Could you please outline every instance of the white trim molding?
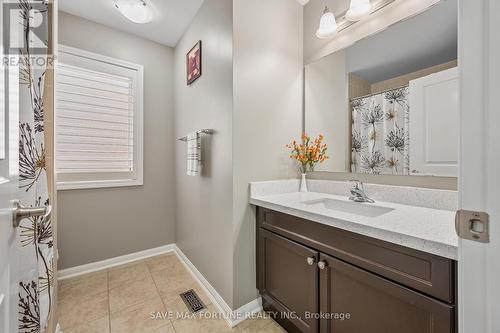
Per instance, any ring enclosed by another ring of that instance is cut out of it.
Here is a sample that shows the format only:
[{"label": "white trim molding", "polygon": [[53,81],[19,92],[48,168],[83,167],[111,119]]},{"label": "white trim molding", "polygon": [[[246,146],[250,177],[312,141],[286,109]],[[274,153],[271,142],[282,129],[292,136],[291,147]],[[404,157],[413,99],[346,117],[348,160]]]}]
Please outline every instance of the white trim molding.
[{"label": "white trim molding", "polygon": [[252,301],[233,311],[232,314],[232,321],[230,324],[231,327],[234,327],[258,312],[262,311],[262,300],[260,296]]},{"label": "white trim molding", "polygon": [[262,310],[261,300],[260,297],[252,301],[233,311],[229,305],[224,300],[217,291],[181,250],[175,245],[175,253],[188,270],[202,287],[213,303],[224,316],[225,319],[230,327],[234,327],[248,318],[252,315]]},{"label": "white trim molding", "polygon": [[175,252],[179,259],[184,265],[187,269],[202,287],[212,302],[217,307],[219,311],[225,314],[226,321],[228,315],[232,313],[232,309],[224,300],[217,291],[203,275],[194,265],[182,251],[175,244]]},{"label": "white trim molding", "polygon": [[500,138],[498,127],[500,116],[498,109],[498,88],[500,84],[500,40],[498,36],[500,29],[500,0],[459,0],[459,36],[460,104],[460,143],[459,186],[460,192],[459,209],[488,212],[490,224],[489,233],[490,243],[480,243],[459,238],[458,293],[458,331],[466,333],[471,332],[494,333],[500,332],[500,304],[499,300],[500,290],[500,262],[498,258],[500,251],[500,193],[498,167],[500,156],[497,143]]},{"label": "white trim molding", "polygon": [[58,271],[58,280],[63,280],[78,276],[110,268],[128,263],[163,254],[175,251],[175,244],[168,244],[168,245],[137,252],[104,260],[61,270]]},{"label": "white trim molding", "polygon": [[253,315],[262,310],[261,298],[259,297],[233,311],[217,291],[175,243],[167,245],[137,252],[88,264],[65,269],[58,271],[58,280],[63,280],[94,272],[133,262],[159,255],[173,252],[200,285],[211,301],[216,307],[218,311],[222,313],[227,323],[230,327],[234,327]]},{"label": "white trim molding", "polygon": [[[133,119],[132,123],[133,127],[133,168],[130,172],[126,171],[100,172],[62,172],[57,170],[58,159],[57,154],[58,139],[56,134],[55,142],[56,148],[56,156],[57,190],[87,189],[132,186],[142,186],[144,183],[144,151],[144,65],[135,63],[60,44],[58,46],[58,59],[56,60],[55,93],[55,111],[58,115],[58,101],[57,97],[60,89],[58,87],[59,77],[58,73],[64,68],[81,68],[98,72],[114,74],[129,77],[133,83]],[[55,117],[55,128],[58,128],[57,117]]]}]

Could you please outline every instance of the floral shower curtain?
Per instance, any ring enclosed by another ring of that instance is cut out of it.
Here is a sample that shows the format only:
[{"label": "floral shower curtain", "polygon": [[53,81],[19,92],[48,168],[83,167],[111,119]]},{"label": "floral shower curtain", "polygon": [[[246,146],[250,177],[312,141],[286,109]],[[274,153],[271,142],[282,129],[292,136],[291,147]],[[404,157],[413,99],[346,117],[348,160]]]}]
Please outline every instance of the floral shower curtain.
[{"label": "floral shower curtain", "polygon": [[[44,90],[45,76],[47,68],[40,65],[41,61],[34,62],[30,59],[44,57],[47,64],[47,55],[42,55],[34,51],[30,38],[31,25],[34,20],[33,4],[37,6],[36,16],[42,14],[44,22],[48,22],[48,1],[44,0],[33,1],[19,0],[20,13],[19,22],[24,30],[25,45],[20,52],[21,62],[19,72],[19,198],[22,205],[34,207],[38,206],[49,205],[48,184],[45,160],[44,133]],[[46,329],[51,311],[53,292],[53,243],[52,222],[41,217],[33,217],[22,221],[20,226],[19,243],[20,252],[19,265],[19,277],[18,330],[23,333],[42,332]],[[43,41],[47,47],[49,33],[47,23],[37,28],[37,37],[42,36]]]},{"label": "floral shower curtain", "polygon": [[358,173],[409,175],[409,114],[410,108],[408,102],[409,87],[403,87],[382,93],[372,95],[351,100],[352,114],[351,165],[351,172]]}]

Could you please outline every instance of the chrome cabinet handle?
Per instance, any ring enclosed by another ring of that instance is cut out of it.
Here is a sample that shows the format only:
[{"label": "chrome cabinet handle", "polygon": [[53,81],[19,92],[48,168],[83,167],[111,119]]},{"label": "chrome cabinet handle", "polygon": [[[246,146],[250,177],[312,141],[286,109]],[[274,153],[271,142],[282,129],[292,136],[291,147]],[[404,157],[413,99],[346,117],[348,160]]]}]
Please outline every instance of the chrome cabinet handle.
[{"label": "chrome cabinet handle", "polygon": [[311,266],[314,265],[315,261],[315,258],[313,257],[308,257],[307,260],[307,264]]},{"label": "chrome cabinet handle", "polygon": [[324,270],[327,266],[327,263],[326,262],[322,260],[323,261],[319,261],[318,264],[318,266],[320,270]]},{"label": "chrome cabinet handle", "polygon": [[26,218],[39,216],[43,216],[42,221],[46,221],[50,219],[52,207],[49,205],[42,207],[28,207],[22,206],[18,200],[14,200],[13,203],[14,207],[13,214],[13,224],[14,228],[18,228],[22,220]]}]

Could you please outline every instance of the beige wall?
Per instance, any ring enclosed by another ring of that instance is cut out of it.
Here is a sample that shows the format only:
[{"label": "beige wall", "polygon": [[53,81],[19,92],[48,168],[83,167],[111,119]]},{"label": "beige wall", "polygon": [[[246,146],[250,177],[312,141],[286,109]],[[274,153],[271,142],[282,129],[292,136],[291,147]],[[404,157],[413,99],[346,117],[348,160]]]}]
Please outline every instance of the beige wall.
[{"label": "beige wall", "polygon": [[[61,234],[61,252],[65,268],[172,242],[176,243],[231,307],[236,309],[257,297],[255,282],[255,216],[248,203],[248,182],[256,180],[297,177],[296,165],[289,159],[284,145],[301,134],[302,122],[302,7],[294,0],[256,1],[206,0],[174,50],[173,61],[173,75],[169,70],[169,62],[173,60],[170,49],[61,13],[61,37],[62,43],[146,65],[145,102],[163,100],[164,109],[146,108],[146,153],[145,186],[136,188],[66,191],[60,192]],[[186,144],[173,139],[200,128],[213,128],[216,134],[203,137],[203,174],[199,177],[186,177]],[[203,76],[190,86],[186,85],[185,54],[199,40],[203,41]],[[173,79],[174,120],[168,106],[172,100],[169,89]],[[144,207],[152,204],[161,212],[145,211]],[[170,173],[172,160],[175,164],[175,181]],[[160,76],[150,72],[146,63],[150,64]],[[175,236],[172,216],[175,202]],[[147,197],[153,187],[157,192],[151,197]],[[116,42],[110,49],[109,40]],[[147,151],[157,151],[154,157]],[[135,43],[139,44],[137,48],[130,48]]]},{"label": "beige wall", "polygon": [[348,92],[348,77],[346,67],[346,53],[344,49],[305,66],[305,130],[308,135],[316,137],[320,134],[325,135],[325,142],[328,146],[328,153],[329,159],[316,167],[316,171],[346,171],[350,170],[350,144],[349,140],[350,134],[350,122]]},{"label": "beige wall", "polygon": [[59,43],[144,65],[145,74],[144,89],[144,185],[137,187],[58,191],[58,235],[60,259],[59,264],[62,269],[151,248],[174,242],[174,209],[173,98],[172,91],[173,49],[61,12],[59,18]]},{"label": "beige wall", "polygon": [[[212,128],[216,130],[215,136],[203,138],[204,174],[200,177],[185,177],[185,144],[176,144],[177,211],[176,216],[176,241],[189,258],[234,310],[257,297],[255,282],[255,217],[248,204],[248,181],[296,176],[296,170],[283,146],[301,132],[302,70],[302,8],[295,0],[259,1],[206,0],[175,50],[175,119],[176,137],[200,128]],[[185,82],[185,54],[200,38],[203,42],[203,76],[188,88]]]},{"label": "beige wall", "polygon": [[255,287],[255,215],[248,202],[248,184],[251,181],[289,178],[298,176],[296,166],[289,158],[284,145],[293,138],[298,138],[302,128],[302,70],[303,66],[302,47],[302,8],[296,0],[234,0],[234,99],[233,122],[233,189],[234,201],[233,210],[234,288],[235,292],[233,304],[236,308],[255,298],[257,294]]},{"label": "beige wall", "polygon": [[[193,21],[175,48],[174,90],[175,94],[175,126],[176,138],[201,128],[212,128],[217,132],[212,136],[204,136],[202,145],[203,173],[200,177],[186,177],[186,144],[182,142],[175,142],[176,186],[176,242],[189,259],[231,307],[233,294],[232,241],[232,113],[232,0],[205,0]],[[186,86],[186,54],[198,40],[202,40],[202,76],[190,86]]]}]

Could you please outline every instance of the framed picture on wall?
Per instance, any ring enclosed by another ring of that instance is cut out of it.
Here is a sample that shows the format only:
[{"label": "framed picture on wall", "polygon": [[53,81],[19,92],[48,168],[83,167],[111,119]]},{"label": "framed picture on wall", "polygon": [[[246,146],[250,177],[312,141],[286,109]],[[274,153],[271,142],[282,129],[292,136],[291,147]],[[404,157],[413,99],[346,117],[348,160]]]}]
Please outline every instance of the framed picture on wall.
[{"label": "framed picture on wall", "polygon": [[200,39],[186,55],[187,77],[187,84],[190,85],[200,77],[202,73],[202,43]]}]

